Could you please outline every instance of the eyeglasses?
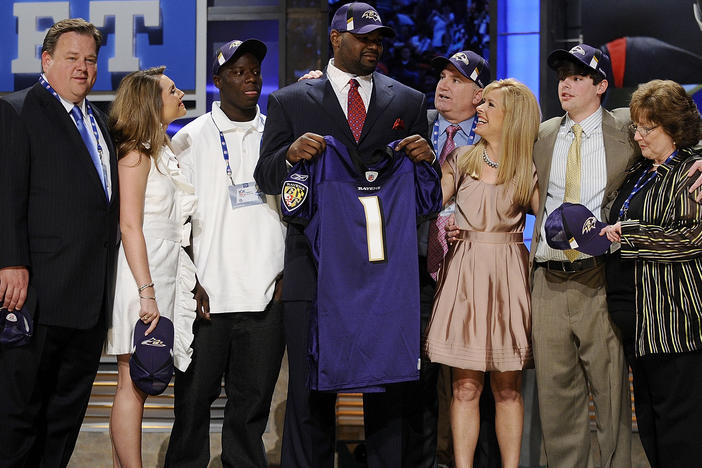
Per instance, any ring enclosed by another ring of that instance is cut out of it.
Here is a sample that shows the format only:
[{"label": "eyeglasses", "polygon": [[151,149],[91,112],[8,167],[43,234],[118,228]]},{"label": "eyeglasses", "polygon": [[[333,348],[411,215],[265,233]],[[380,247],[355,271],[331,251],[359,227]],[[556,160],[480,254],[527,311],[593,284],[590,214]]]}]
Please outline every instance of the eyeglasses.
[{"label": "eyeglasses", "polygon": [[632,123],[629,127],[633,134],[637,132],[644,138],[648,136],[652,131],[656,129],[660,125],[655,125],[651,127],[647,127],[638,125]]}]

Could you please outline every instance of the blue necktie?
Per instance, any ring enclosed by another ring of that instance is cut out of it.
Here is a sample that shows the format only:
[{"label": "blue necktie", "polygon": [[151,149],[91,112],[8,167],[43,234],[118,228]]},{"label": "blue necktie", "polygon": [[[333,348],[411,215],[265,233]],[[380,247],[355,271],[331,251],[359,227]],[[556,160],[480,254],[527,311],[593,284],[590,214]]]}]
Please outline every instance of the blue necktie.
[{"label": "blue necktie", "polygon": [[93,138],[85,125],[84,118],[82,113],[78,106],[74,106],[70,111],[76,122],[77,128],[91,156],[94,165],[97,171],[108,201],[109,197],[107,190],[105,178],[105,173],[103,172],[102,163],[96,147],[93,141]]}]

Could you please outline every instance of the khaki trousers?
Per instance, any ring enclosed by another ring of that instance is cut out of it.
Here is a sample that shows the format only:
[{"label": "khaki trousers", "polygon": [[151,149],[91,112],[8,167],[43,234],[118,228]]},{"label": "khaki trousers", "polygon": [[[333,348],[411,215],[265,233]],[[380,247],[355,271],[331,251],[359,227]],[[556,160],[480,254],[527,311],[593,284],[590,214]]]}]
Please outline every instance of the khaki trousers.
[{"label": "khaki trousers", "polygon": [[592,394],[595,407],[597,434],[601,455],[599,464],[603,468],[631,468],[631,410],[628,380],[628,370],[621,343],[616,335],[607,310],[604,267],[600,266],[575,273],[555,272],[536,265],[534,272],[532,294],[532,336],[540,411],[548,468],[594,468],[594,461],[590,455],[590,434],[588,408],[588,393]]}]

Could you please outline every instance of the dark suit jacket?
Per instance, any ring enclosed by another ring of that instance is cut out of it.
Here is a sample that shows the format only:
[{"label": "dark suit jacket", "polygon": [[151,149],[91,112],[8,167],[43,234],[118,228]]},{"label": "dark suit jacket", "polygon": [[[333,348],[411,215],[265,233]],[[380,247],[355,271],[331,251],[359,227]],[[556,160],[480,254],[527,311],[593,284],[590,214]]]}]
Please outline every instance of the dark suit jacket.
[{"label": "dark suit jacket", "polygon": [[[626,175],[625,171],[640,155],[640,151],[631,136],[628,127],[631,122],[628,108],[619,108],[611,112],[603,109],[602,120],[602,129],[607,171],[607,180],[602,182],[605,190],[600,215],[600,219],[607,222],[609,210]],[[539,135],[534,147],[533,157],[538,177],[539,199],[539,208],[535,219],[530,255],[530,260],[532,264],[539,243],[546,199],[550,177],[552,157],[558,131],[566,115],[550,119],[540,124]]]},{"label": "dark suit jacket", "polygon": [[[373,89],[365,123],[358,144],[354,140],[345,116],[331,85],[326,77],[299,82],[278,90],[269,96],[267,118],[262,140],[261,155],[254,174],[256,182],[263,191],[269,194],[280,194],[282,183],[288,171],[285,156],[289,147],[298,137],[307,132],[333,136],[349,148],[356,149],[362,157],[391,142],[413,134],[427,135],[426,101],[423,94],[379,73],[373,73]],[[290,225],[287,232],[282,300],[314,300],[316,292],[316,271],[307,240],[299,227]],[[401,119],[404,128],[392,128],[397,119]]]},{"label": "dark suit jacket", "polygon": [[95,116],[108,145],[112,183],[112,197],[108,205],[101,183],[90,156],[73,120],[59,101],[38,84],[0,99],[0,211],[3,225],[0,229],[0,268],[11,266],[28,266],[30,273],[30,283],[37,292],[38,320],[40,324],[84,329],[94,327],[101,315],[112,308],[118,242],[119,188],[117,174],[116,153],[110,139],[104,115],[93,106]]}]

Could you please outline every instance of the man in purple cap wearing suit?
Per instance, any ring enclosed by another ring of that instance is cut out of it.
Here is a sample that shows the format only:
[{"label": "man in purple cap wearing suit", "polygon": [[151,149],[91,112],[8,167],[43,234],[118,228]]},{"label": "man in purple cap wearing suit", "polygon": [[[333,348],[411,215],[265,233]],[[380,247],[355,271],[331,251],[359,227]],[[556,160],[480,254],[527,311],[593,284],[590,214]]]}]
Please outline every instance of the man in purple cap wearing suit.
[{"label": "man in purple cap wearing suit", "polygon": [[629,167],[639,154],[629,134],[629,110],[624,108],[609,112],[600,105],[608,86],[609,56],[584,43],[570,49],[553,51],[548,58],[548,65],[559,74],[558,95],[565,115],[542,122],[533,157],[538,176],[540,202],[535,223],[530,258],[532,262],[532,334],[543,437],[548,465],[553,467],[590,468],[594,465],[590,451],[590,425],[588,413],[588,393],[594,398],[601,468],[631,467],[631,407],[629,398],[627,365],[621,343],[609,317],[606,298],[603,256],[591,256],[572,250],[555,250],[545,242],[545,220],[562,202],[581,203],[603,220]]},{"label": "man in purple cap wearing suit", "polygon": [[[477,143],[481,137],[473,131],[477,122],[476,109],[482,99],[482,90],[490,81],[490,66],[484,58],[472,51],[466,50],[455,53],[449,57],[437,57],[432,60],[432,65],[439,73],[439,80],[436,86],[434,100],[436,109],[428,110],[427,115],[429,130],[428,136],[441,164],[454,148]],[[432,364],[426,359],[422,364],[416,399],[408,398],[405,413],[407,429],[411,434],[417,432],[420,438],[409,450],[416,455],[417,467],[431,467],[435,457],[442,463],[452,463],[452,450],[450,424],[448,415],[452,392],[451,373],[448,367]],[[452,222],[455,204],[448,204],[437,219],[423,223],[418,229],[420,271],[421,325],[423,331],[431,316],[438,269],[448,249],[445,237],[444,225]],[[489,389],[489,379],[486,379],[486,390],[481,393],[480,411],[481,425],[479,442],[476,452],[476,466],[482,468],[500,466],[500,456],[494,429],[494,400]]]},{"label": "man in purple cap wearing suit", "polygon": [[[255,174],[256,183],[268,194],[278,194],[292,164],[319,157],[326,149],[323,136],[330,135],[363,157],[395,140],[402,140],[395,149],[404,151],[411,160],[433,162],[436,158],[427,140],[426,104],[424,95],[374,71],[382,53],[382,38],[394,36],[394,31],[383,25],[377,10],[364,3],[357,2],[344,5],[337,10],[330,26],[330,40],[334,54],[323,77],[300,82],[277,91],[269,97],[268,116],[263,136],[261,155]],[[309,370],[307,362],[309,319],[316,295],[316,271],[310,248],[302,228],[291,224],[287,231],[283,289],[284,319],[290,372],[281,461],[283,467],[333,467],[334,460],[335,421],[334,412],[336,394],[310,391],[307,385]],[[369,467],[411,466],[403,459],[402,402],[405,383],[387,385],[384,393],[364,393],[365,432]]]}]

